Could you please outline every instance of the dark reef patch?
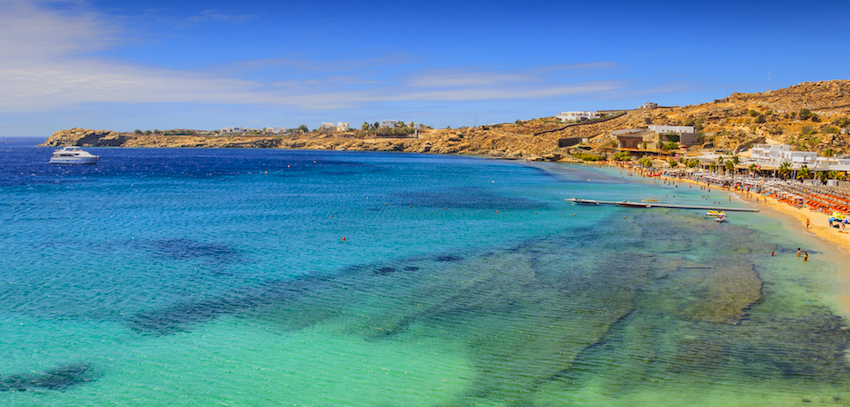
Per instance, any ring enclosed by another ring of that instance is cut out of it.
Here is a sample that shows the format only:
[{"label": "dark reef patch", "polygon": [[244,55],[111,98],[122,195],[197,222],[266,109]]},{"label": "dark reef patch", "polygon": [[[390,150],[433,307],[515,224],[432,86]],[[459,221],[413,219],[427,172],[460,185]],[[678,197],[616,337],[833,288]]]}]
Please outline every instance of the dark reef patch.
[{"label": "dark reef patch", "polygon": [[256,307],[280,303],[290,300],[299,295],[322,295],[316,292],[333,285],[328,285],[329,280],[323,277],[306,277],[301,279],[289,281],[270,280],[265,282],[260,286],[247,288],[235,291],[219,297],[200,301],[188,301],[161,308],[140,312],[130,317],[128,324],[132,330],[143,333],[148,332],[160,335],[167,335],[188,331],[190,326],[195,323],[209,321],[220,316],[249,310]]},{"label": "dark reef patch", "polygon": [[463,257],[450,255],[444,255],[436,257],[436,260],[442,262],[452,262],[463,261],[464,259]]},{"label": "dark reef patch", "polygon": [[82,363],[75,363],[60,366],[40,374],[28,373],[16,374],[3,377],[0,377],[0,391],[24,391],[40,389],[53,390],[60,391],[87,382],[95,380],[95,376],[90,365]]},{"label": "dark reef patch", "polygon": [[234,264],[246,261],[240,252],[231,248],[227,245],[215,243],[207,243],[189,239],[179,238],[174,239],[168,239],[152,240],[140,243],[147,249],[152,252],[155,256],[172,260],[185,260],[202,259],[211,264]]},{"label": "dark reef patch", "polygon": [[376,274],[383,275],[394,273],[396,269],[391,267],[384,267],[374,270],[375,275]]}]

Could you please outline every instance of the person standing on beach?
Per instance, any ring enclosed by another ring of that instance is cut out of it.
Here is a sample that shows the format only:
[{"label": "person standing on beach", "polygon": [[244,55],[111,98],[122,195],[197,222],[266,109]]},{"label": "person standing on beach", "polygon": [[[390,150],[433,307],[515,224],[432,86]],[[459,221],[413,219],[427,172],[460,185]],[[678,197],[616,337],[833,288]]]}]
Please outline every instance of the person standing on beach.
[{"label": "person standing on beach", "polygon": [[806,227],[807,231],[809,229],[810,221],[807,217],[806,223]]}]

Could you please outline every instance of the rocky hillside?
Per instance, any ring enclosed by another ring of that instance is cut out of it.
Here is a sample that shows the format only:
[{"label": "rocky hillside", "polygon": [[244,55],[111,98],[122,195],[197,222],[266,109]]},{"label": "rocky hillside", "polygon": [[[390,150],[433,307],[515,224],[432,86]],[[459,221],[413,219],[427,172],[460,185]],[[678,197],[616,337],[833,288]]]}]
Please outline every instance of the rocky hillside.
[{"label": "rocky hillside", "polygon": [[429,130],[420,131],[419,138],[356,138],[355,133],[315,134],[279,137],[269,136],[187,136],[141,135],[100,130],[73,129],[56,132],[42,145],[53,146],[70,144],[84,146],[257,148],[290,148],[371,151],[395,151],[452,154],[466,154],[535,160],[570,161],[575,150],[558,148],[558,138],[584,137],[591,140],[590,145],[598,149],[614,146],[608,134],[613,130],[642,127],[652,124],[693,125],[704,134],[702,147],[729,150],[742,150],[753,144],[769,142],[792,144],[796,149],[823,152],[830,150],[836,154],[850,154],[850,141],[847,134],[850,130],[850,79],[814,83],[807,82],[784,89],[748,94],[735,93],[724,99],[702,104],[681,107],[633,110],[620,117],[605,121],[566,126],[557,122],[553,117],[471,128]]}]

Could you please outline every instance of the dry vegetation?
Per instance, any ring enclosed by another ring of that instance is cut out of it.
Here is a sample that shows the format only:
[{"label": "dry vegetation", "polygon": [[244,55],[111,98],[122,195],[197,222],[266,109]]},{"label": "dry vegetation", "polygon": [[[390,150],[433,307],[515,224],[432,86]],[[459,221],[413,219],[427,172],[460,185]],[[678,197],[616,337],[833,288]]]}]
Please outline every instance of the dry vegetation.
[{"label": "dry vegetation", "polygon": [[558,161],[570,161],[577,150],[558,147],[558,138],[588,137],[593,148],[611,147],[613,142],[608,135],[613,130],[641,127],[651,124],[694,125],[703,133],[704,147],[728,150],[742,149],[757,143],[771,142],[792,144],[796,149],[839,154],[850,153],[850,143],[846,134],[840,134],[843,129],[850,133],[850,80],[836,80],[826,82],[804,83],[784,89],[750,94],[735,93],[724,99],[698,105],[630,111],[623,116],[606,121],[567,126],[551,117],[469,128],[424,130],[419,132],[419,138],[358,138],[355,132],[328,134],[313,133],[290,137],[260,136],[255,137],[158,136],[76,129],[56,132],[44,145],[62,145],[69,141],[82,146],[183,147],[296,148],[371,151],[399,151],[429,153],[486,155],[497,157]]}]

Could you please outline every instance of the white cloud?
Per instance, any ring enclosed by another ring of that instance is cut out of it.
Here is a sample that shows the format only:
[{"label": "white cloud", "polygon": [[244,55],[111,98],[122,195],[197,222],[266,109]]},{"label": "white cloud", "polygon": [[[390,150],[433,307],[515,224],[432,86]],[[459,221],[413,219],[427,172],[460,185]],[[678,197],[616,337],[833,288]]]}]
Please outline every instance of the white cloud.
[{"label": "white cloud", "polygon": [[[355,74],[372,66],[382,66],[382,59],[325,64],[315,61],[272,58],[241,63],[239,70],[261,69],[283,65],[310,80],[296,80],[295,76],[273,82],[240,79],[234,72],[185,70],[166,69],[117,61],[94,55],[118,46],[119,30],[105,16],[89,10],[84,3],[62,2],[30,2],[22,0],[0,0],[0,49],[6,51],[0,61],[0,109],[19,112],[42,111],[95,103],[168,103],[173,102],[223,104],[272,104],[293,106],[306,109],[329,109],[348,108],[376,102],[421,101],[468,101],[502,99],[546,98],[617,91],[623,87],[623,83],[608,81],[569,83],[571,71],[609,69],[613,64],[604,62],[576,65],[553,65],[514,71],[473,68],[406,74]],[[213,21],[241,22],[251,16],[230,16],[208,9],[196,17]],[[393,55],[392,60],[410,61]]]}]

